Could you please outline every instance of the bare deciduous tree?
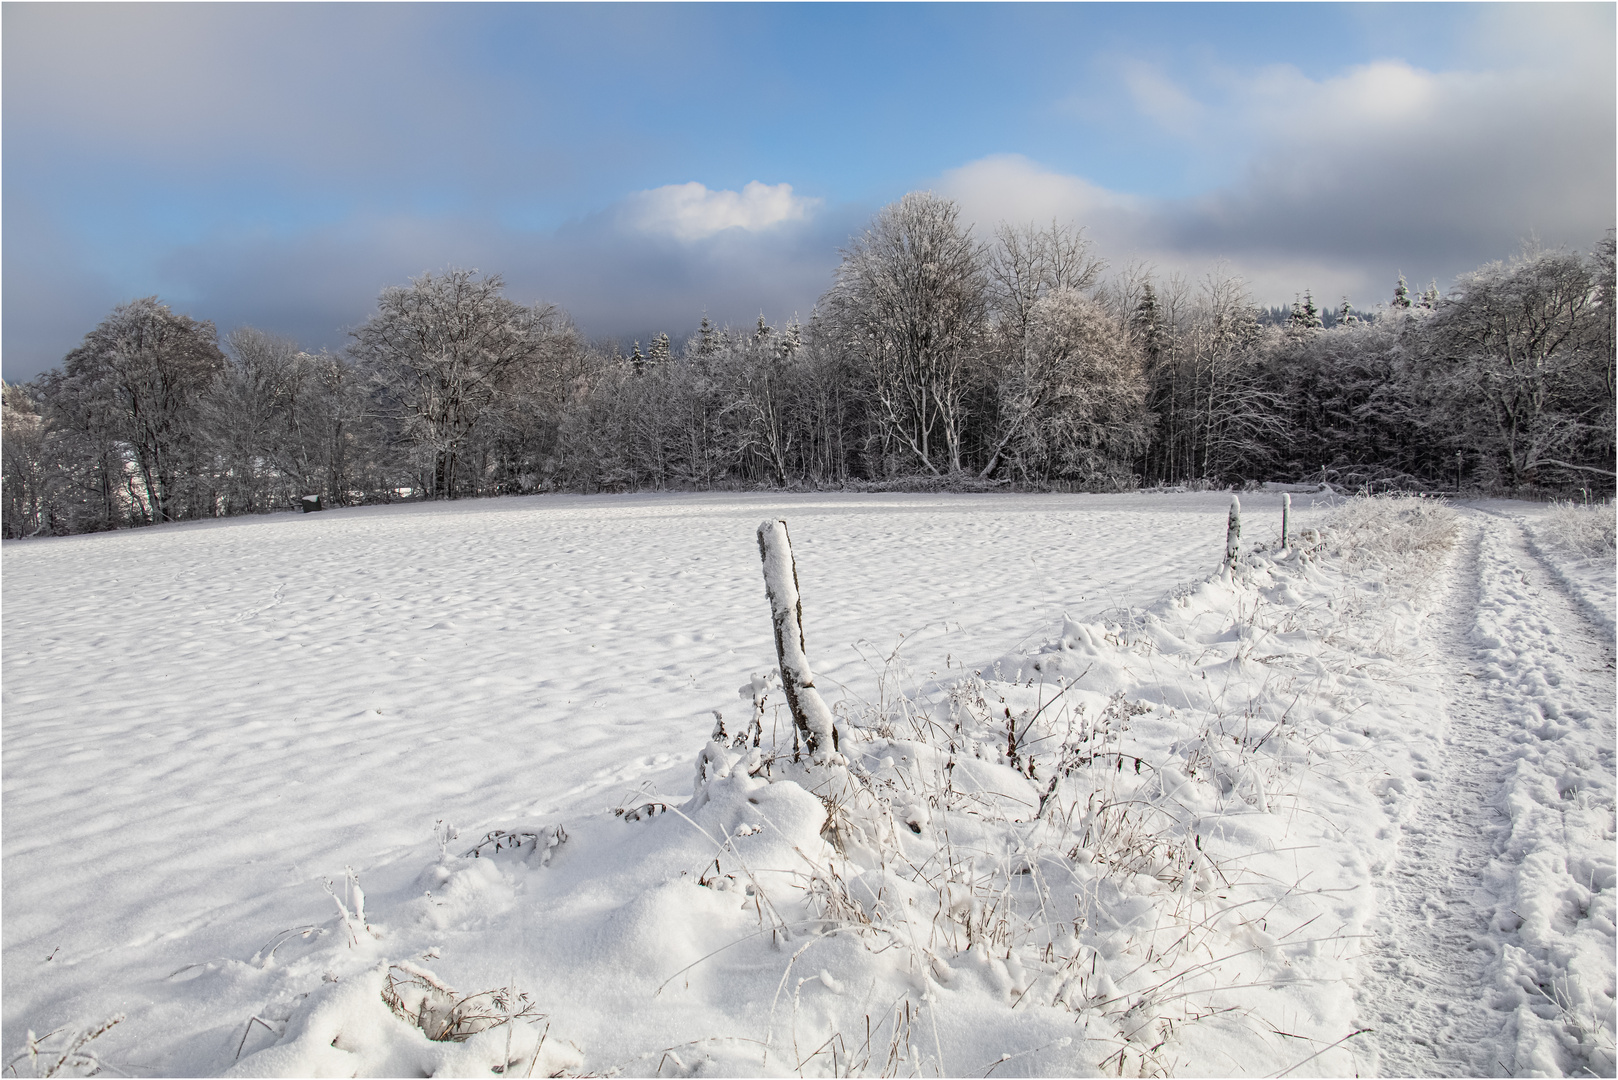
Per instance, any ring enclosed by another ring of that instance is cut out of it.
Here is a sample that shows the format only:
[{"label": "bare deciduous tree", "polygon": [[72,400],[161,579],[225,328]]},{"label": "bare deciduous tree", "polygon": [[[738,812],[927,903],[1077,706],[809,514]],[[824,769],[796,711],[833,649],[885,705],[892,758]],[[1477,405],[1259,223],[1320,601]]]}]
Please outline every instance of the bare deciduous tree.
[{"label": "bare deciduous tree", "polygon": [[1602,413],[1601,403],[1583,392],[1611,364],[1599,284],[1588,263],[1571,252],[1529,252],[1513,263],[1493,263],[1462,277],[1449,300],[1439,302],[1430,327],[1437,349],[1449,361],[1461,395],[1480,401],[1487,419],[1478,435],[1499,463],[1507,486],[1516,488],[1530,471],[1541,465],[1611,474],[1611,463],[1571,463],[1561,459],[1584,438],[1589,423]]},{"label": "bare deciduous tree", "polygon": [[426,455],[425,485],[431,498],[454,498],[457,491],[457,471],[472,434],[488,408],[505,390],[509,381],[546,356],[546,340],[565,330],[565,318],[550,304],[526,307],[505,298],[500,275],[479,276],[476,270],[450,269],[437,279],[426,273],[406,287],[389,287],[380,295],[377,312],[352,333],[351,353],[370,372],[376,396],[399,422],[402,435]]},{"label": "bare deciduous tree", "polygon": [[195,452],[200,402],[226,364],[212,324],[176,314],[152,296],[119,306],[67,356],[47,398],[64,412],[64,421],[80,430],[100,432],[127,448],[134,471],[126,480],[137,514],[150,522],[162,522],[213,508],[187,504],[188,497],[197,495]]},{"label": "bare deciduous tree", "polygon": [[875,402],[887,434],[908,450],[916,462],[931,474],[962,471],[963,429],[971,363],[987,326],[987,283],[983,251],[960,222],[956,204],[927,192],[914,192],[881,210],[869,228],[845,252],[827,300],[828,320],[844,349],[873,373]]}]

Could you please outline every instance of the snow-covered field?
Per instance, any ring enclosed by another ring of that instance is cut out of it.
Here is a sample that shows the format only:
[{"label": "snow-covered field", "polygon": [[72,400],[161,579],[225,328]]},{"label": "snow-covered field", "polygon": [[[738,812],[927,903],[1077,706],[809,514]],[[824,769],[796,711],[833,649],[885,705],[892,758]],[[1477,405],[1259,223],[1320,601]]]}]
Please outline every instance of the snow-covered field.
[{"label": "snow-covered field", "polygon": [[[1244,568],[1219,575],[1228,496],[636,495],[365,508],[6,544],[3,568],[3,1037],[14,1071],[47,1070],[85,1027],[124,1014],[62,1067],[153,1074],[487,1075],[492,1069],[648,1074],[1340,1074],[1357,1072],[1613,1073],[1614,905],[1613,562],[1557,548],[1528,504],[1336,509],[1293,495],[1297,531],[1335,526],[1280,551],[1278,494],[1245,495]],[[763,747],[733,743],[753,713],[751,680],[776,664],[754,528],[777,516],[791,523],[810,660],[840,719],[842,762],[769,761],[781,693],[765,701]],[[518,834],[519,845],[462,857],[494,828]],[[467,1041],[428,1040],[451,1024]]]}]

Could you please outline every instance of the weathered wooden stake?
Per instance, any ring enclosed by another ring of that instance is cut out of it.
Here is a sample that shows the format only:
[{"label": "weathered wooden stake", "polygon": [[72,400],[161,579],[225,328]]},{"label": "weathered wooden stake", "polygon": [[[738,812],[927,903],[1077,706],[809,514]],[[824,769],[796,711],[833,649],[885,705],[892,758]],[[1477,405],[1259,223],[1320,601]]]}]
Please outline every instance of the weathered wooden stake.
[{"label": "weathered wooden stake", "polygon": [[1290,546],[1290,518],[1291,502],[1290,493],[1284,493],[1282,505],[1282,525],[1281,529],[1282,549],[1287,550]]},{"label": "weathered wooden stake", "polygon": [[767,594],[771,607],[773,627],[782,685],[797,733],[813,762],[820,763],[837,748],[837,738],[832,715],[814,687],[813,676],[805,651],[801,606],[795,564],[785,521],[765,520],[759,527],[757,533]]},{"label": "weathered wooden stake", "polygon": [[1240,535],[1241,531],[1241,509],[1238,497],[1233,493],[1230,507],[1227,528],[1226,550],[1224,563],[1227,571],[1234,571],[1238,564]]}]

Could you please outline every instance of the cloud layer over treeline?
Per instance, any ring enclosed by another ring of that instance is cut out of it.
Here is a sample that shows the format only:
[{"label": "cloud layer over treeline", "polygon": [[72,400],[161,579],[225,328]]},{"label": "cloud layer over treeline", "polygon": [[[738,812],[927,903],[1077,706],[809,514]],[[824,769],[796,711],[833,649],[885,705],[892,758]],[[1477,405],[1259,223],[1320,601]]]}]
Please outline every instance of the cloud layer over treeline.
[{"label": "cloud layer over treeline", "polygon": [[[112,305],[149,292],[223,329],[246,323],[336,349],[386,285],[452,265],[503,273],[514,299],[558,302],[593,336],[688,331],[705,312],[717,323],[808,316],[849,240],[881,205],[919,187],[953,196],[985,237],[998,220],[1079,222],[1115,267],[1134,260],[1195,277],[1217,259],[1248,278],[1260,303],[1287,303],[1298,290],[1368,306],[1386,298],[1398,273],[1424,284],[1512,254],[1526,237],[1585,250],[1613,223],[1615,102],[1612,6],[1505,6],[1409,16],[1445,19],[1439,52],[1376,22],[1406,18],[1396,9],[1225,11],[1228,40],[1208,29],[1136,31],[1158,12],[667,10],[11,5],[4,10],[4,358],[8,380],[50,368]],[[1259,19],[1351,19],[1337,41],[1235,43]],[[880,58],[897,27],[944,60],[930,69],[917,57]],[[1029,22],[1110,18],[1105,25]]]}]

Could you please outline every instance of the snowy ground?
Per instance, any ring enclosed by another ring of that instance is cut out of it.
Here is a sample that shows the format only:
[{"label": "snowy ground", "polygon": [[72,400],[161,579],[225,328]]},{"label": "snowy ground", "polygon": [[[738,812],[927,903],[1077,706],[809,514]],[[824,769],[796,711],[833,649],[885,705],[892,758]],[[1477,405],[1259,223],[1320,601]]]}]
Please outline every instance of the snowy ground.
[{"label": "snowy ground", "polygon": [[[554,497],[354,510],[9,544],[4,548],[3,1049],[9,1062],[36,1033],[128,1017],[85,1047],[120,1073],[484,1073],[509,1061],[524,1071],[945,1074],[1474,1072],[1613,1073],[1613,862],[1612,559],[1576,559],[1535,538],[1537,508],[1506,503],[1462,510],[1443,550],[1389,551],[1374,521],[1348,540],[1252,555],[1234,581],[1219,580],[1226,495],[1109,496],[680,496]],[[709,745],[706,781],[693,793],[693,764],[721,710],[734,733],[752,710],[736,688],[775,664],[753,528],[773,516],[790,521],[818,685],[841,708],[848,763],[813,771]],[[499,1023],[465,1043],[431,1042],[380,1004],[390,979],[398,1010],[423,1019],[474,992],[512,985],[545,1020]],[[1279,494],[1247,496],[1247,549],[1276,540]],[[460,856],[493,827],[536,834],[522,850]],[[1321,524],[1329,510],[1294,494],[1298,530]],[[651,803],[673,808],[631,823],[610,811]],[[1026,744],[1012,762],[1000,709]],[[348,869],[369,897],[357,915]]]}]

